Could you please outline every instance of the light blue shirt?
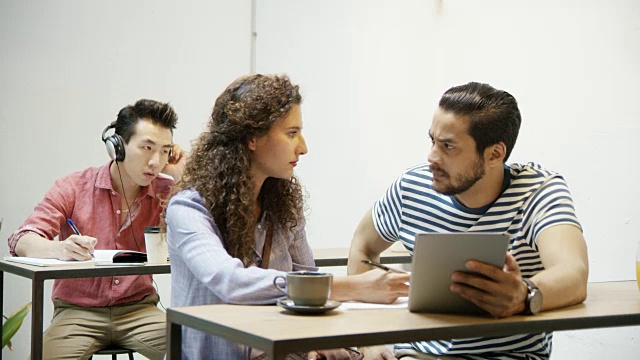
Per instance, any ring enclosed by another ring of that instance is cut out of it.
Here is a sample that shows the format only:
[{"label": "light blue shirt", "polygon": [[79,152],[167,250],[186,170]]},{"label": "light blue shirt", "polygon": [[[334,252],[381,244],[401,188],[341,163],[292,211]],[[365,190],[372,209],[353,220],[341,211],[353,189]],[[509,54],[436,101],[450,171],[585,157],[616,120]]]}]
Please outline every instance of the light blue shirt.
[{"label": "light blue shirt", "polygon": [[[313,255],[306,238],[303,219],[293,231],[284,233],[275,229],[273,236],[269,269],[252,266],[245,268],[241,260],[232,256],[225,250],[221,237],[221,233],[196,190],[184,190],[172,197],[169,203],[166,216],[167,228],[167,238],[171,262],[172,306],[189,306],[211,304],[273,304],[284,295],[273,286],[274,277],[290,271],[298,271],[302,270],[315,271]],[[183,326],[182,341],[183,359],[248,359],[250,352],[249,348]],[[265,239],[266,231],[263,220],[255,230],[256,248],[255,260],[259,263]]]}]

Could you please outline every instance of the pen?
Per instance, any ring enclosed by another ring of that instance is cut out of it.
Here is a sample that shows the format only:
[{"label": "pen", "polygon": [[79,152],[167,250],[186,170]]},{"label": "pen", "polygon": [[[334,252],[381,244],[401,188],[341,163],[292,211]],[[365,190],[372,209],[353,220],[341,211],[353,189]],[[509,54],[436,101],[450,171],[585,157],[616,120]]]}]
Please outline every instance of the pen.
[{"label": "pen", "polygon": [[403,273],[407,273],[406,271],[394,268],[389,267],[379,263],[364,259],[365,260],[361,260],[361,262],[371,266],[379,268],[388,272]]},{"label": "pen", "polygon": [[[67,222],[72,229],[76,235],[81,236],[82,236],[81,234],[75,225],[73,221],[69,218],[68,217]],[[93,253],[90,254],[94,259],[95,257]]]},{"label": "pen", "polygon": [[82,236],[81,234],[71,219],[69,219],[71,218],[67,219],[67,222],[72,229],[76,235],[81,236]]}]

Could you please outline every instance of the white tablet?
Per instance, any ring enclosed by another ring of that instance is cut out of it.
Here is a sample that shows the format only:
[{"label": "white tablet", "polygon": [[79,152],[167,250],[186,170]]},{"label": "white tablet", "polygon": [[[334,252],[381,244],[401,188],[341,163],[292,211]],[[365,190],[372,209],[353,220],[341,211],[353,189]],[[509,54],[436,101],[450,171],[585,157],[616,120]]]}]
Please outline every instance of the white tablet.
[{"label": "white tablet", "polygon": [[466,262],[471,259],[490,264],[502,269],[504,265],[509,242],[509,238],[506,234],[492,233],[429,233],[416,235],[412,263],[409,299],[409,311],[417,312],[477,314],[486,313],[485,311],[450,290],[451,280],[450,275],[455,271],[468,271],[465,266]]}]

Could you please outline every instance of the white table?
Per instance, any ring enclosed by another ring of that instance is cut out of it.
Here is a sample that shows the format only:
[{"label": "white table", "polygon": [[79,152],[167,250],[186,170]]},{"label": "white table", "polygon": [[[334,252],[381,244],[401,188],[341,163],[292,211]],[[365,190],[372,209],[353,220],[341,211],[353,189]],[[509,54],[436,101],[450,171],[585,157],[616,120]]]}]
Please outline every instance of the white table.
[{"label": "white table", "polygon": [[[128,265],[118,266],[97,266],[93,263],[86,264],[41,267],[0,260],[0,285],[2,288],[0,295],[0,309],[3,309],[4,293],[4,272],[10,273],[27,278],[32,280],[32,305],[31,338],[31,358],[35,360],[42,360],[43,324],[43,305],[44,281],[52,279],[84,278],[91,277],[138,275],[155,274],[163,274],[170,273],[170,266],[168,262],[165,264],[149,264],[133,266]],[[2,359],[2,354],[0,351],[0,360]]]}]

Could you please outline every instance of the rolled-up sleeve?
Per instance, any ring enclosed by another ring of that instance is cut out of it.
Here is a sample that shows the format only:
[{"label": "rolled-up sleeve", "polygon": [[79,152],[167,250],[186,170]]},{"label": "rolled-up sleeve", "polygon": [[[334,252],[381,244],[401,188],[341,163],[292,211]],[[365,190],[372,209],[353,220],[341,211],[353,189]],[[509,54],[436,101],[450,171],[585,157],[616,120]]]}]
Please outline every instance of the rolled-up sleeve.
[{"label": "rolled-up sleeve", "polygon": [[60,224],[64,222],[69,215],[75,201],[75,195],[72,188],[63,179],[59,179],[54,184],[47,192],[42,200],[34,209],[34,211],[23,223],[8,239],[8,244],[9,250],[12,256],[17,256],[15,249],[20,238],[29,232],[34,233],[44,238],[52,240],[60,234]]}]

